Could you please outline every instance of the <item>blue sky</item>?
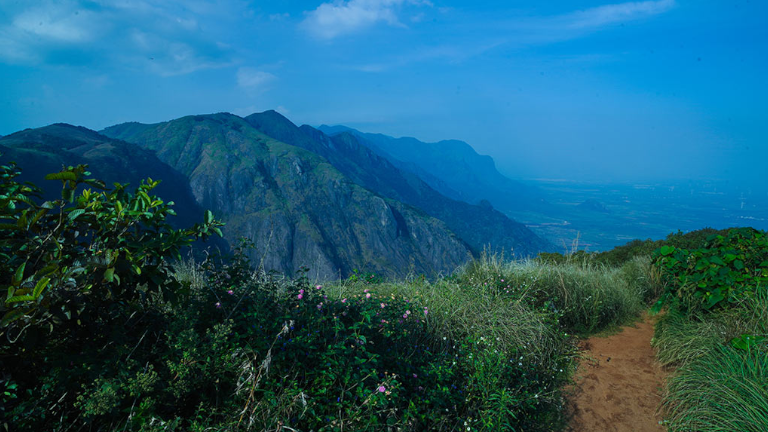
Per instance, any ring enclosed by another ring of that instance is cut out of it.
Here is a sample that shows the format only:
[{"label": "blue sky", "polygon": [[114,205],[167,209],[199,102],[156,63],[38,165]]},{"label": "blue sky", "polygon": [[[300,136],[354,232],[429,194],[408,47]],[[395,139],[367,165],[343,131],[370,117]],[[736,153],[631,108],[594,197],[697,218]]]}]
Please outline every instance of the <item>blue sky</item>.
[{"label": "blue sky", "polygon": [[688,178],[727,180],[738,183],[765,182],[768,147],[768,2],[753,0],[548,1],[392,0],[289,0],[257,1],[231,0],[0,0],[0,134],[63,121],[96,129],[126,121],[158,122],[190,114],[226,111],[241,115],[274,108],[299,124],[345,124],[366,131],[426,140],[463,139],[482,153],[492,155],[502,171],[516,178],[562,178],[617,181],[648,181]]}]

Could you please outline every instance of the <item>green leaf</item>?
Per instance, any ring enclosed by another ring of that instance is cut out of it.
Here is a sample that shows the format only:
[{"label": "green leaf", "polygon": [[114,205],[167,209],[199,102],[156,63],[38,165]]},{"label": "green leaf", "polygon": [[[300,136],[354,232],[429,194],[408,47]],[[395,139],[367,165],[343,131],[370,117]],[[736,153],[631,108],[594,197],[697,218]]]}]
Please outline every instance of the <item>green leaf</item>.
[{"label": "green leaf", "polygon": [[720,257],[716,256],[712,256],[709,260],[711,263],[722,266],[726,264],[725,263]]},{"label": "green leaf", "polygon": [[41,208],[35,215],[30,223],[30,225],[34,225],[35,224],[47,213],[49,209],[47,208]]},{"label": "green leaf", "polygon": [[[103,190],[107,188],[104,182],[100,180],[94,179],[86,179],[85,178],[84,183],[95,188]],[[90,174],[85,174],[88,175]]]},{"label": "green leaf", "polygon": [[76,218],[85,213],[85,209],[73,209],[67,216],[67,217],[70,221],[74,221]]},{"label": "green leaf", "polygon": [[104,279],[108,282],[113,282],[114,278],[114,274],[115,270],[114,268],[108,268],[104,273]]},{"label": "green leaf", "polygon": [[660,251],[663,256],[668,256],[672,254],[674,252],[675,248],[671,246],[666,245],[661,247],[661,251]]},{"label": "green leaf", "polygon": [[12,282],[13,286],[18,286],[21,282],[23,280],[23,276],[26,264],[26,262],[23,262],[17,269],[13,277]]},{"label": "green leaf", "polygon": [[47,275],[52,273],[58,269],[60,267],[55,263],[50,263],[38,271],[36,273],[37,276],[47,276]]},{"label": "green leaf", "polygon": [[746,334],[743,334],[731,340],[731,344],[734,348],[742,350],[748,350],[752,347],[762,343],[766,338],[762,336],[758,336]]},{"label": "green leaf", "polygon": [[0,322],[0,327],[4,327],[27,314],[23,309],[13,309],[5,314]]},{"label": "green leaf", "polygon": [[14,296],[9,299],[7,299],[5,303],[8,304],[16,303],[26,301],[32,301],[36,298],[30,295],[23,295],[21,296]]},{"label": "green leaf", "polygon": [[50,279],[46,277],[44,277],[38,281],[33,291],[32,295],[35,299],[39,298],[43,291],[48,285],[50,281]]},{"label": "green leaf", "polygon": [[52,180],[73,181],[77,180],[76,174],[70,171],[64,171],[62,172],[49,174],[45,176],[45,180]]},{"label": "green leaf", "polygon": [[213,215],[211,211],[210,210],[206,210],[204,217],[204,220],[205,224],[211,224],[213,221]]},{"label": "green leaf", "polygon": [[72,202],[74,199],[74,189],[67,188],[63,188],[62,191],[62,199],[68,202]]}]

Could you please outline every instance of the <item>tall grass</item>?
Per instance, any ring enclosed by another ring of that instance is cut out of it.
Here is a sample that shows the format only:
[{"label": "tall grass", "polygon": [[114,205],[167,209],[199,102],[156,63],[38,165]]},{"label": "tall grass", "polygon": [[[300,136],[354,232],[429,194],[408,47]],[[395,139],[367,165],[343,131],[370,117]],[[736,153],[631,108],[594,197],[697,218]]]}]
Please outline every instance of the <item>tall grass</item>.
[{"label": "tall grass", "polygon": [[560,324],[569,331],[586,335],[629,321],[638,315],[660,290],[660,278],[651,266],[648,257],[636,258],[617,268],[595,264],[585,260],[571,260],[559,264],[537,261],[504,261],[497,256],[484,255],[481,259],[468,264],[461,273],[462,279],[495,287],[500,292],[527,301],[540,307],[548,307],[560,314]]},{"label": "tall grass", "polygon": [[670,431],[768,431],[768,346],[764,343],[748,350],[737,349],[731,346],[730,341],[743,334],[768,336],[768,292],[758,289],[756,297],[743,299],[740,303],[714,313],[698,314],[690,316],[673,309],[660,319],[653,342],[658,351],[658,358],[662,364],[678,367],[669,380],[663,403]]},{"label": "tall grass", "polygon": [[[339,283],[326,286],[329,298],[348,298],[365,288],[376,293],[378,298],[405,299],[417,309],[427,308],[429,312],[425,320],[429,333],[436,336],[437,342],[432,344],[433,349],[445,349],[439,342],[445,340],[467,345],[473,359],[466,393],[474,402],[472,411],[477,422],[469,424],[473,430],[494,430],[504,424],[526,424],[519,421],[533,412],[544,415],[536,420],[537,425],[528,424],[525,430],[556,430],[564,424],[562,386],[573,371],[576,352],[574,342],[557,325],[551,313],[536,310],[526,303],[502,294],[484,284],[465,284],[454,278],[445,278],[430,282],[425,280],[367,285],[356,283]],[[531,375],[531,389],[517,388],[505,379],[501,369],[509,367],[510,361],[516,367],[520,366],[538,371]],[[539,380],[535,374],[547,374]]]},{"label": "tall grass", "polygon": [[663,366],[684,366],[692,361],[704,356],[721,345],[727,344],[734,338],[743,334],[768,335],[768,292],[759,289],[757,295],[753,298],[747,298],[730,308],[713,313],[704,314],[700,313],[690,316],[672,307],[658,322],[652,344],[657,350],[657,357]]},{"label": "tall grass", "polygon": [[677,373],[669,382],[664,404],[669,424],[669,431],[710,431],[714,432],[749,431],[768,431],[768,352],[754,348],[745,352],[723,345],[719,345],[679,369]]}]

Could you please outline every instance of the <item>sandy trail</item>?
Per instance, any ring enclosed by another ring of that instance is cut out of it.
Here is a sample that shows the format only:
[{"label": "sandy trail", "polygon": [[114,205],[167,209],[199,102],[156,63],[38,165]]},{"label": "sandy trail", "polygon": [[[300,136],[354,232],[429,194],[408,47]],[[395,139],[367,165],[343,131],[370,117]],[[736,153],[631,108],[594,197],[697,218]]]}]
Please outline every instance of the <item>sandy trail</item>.
[{"label": "sandy trail", "polygon": [[656,413],[661,401],[661,391],[665,374],[661,367],[655,360],[655,355],[650,343],[653,333],[652,319],[645,315],[634,325],[624,327],[619,333],[605,337],[593,337],[581,342],[584,357],[576,374],[576,386],[571,389],[570,408],[573,416],[568,431],[601,432],[655,432],[667,430],[658,423],[662,417]]}]

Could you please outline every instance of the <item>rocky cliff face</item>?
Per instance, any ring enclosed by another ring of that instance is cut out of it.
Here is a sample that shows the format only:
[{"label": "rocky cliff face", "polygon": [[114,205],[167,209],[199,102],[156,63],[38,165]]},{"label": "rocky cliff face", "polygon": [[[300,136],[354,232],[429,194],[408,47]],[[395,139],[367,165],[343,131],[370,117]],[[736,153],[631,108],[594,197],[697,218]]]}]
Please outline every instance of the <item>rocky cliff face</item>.
[{"label": "rocky cliff face", "polygon": [[470,256],[469,248],[440,221],[397,201],[376,195],[347,178],[324,158],[306,149],[290,145],[261,133],[243,119],[229,114],[193,116],[154,125],[120,124],[105,130],[104,134],[141,145],[156,152],[159,158],[187,176],[193,195],[202,207],[211,209],[226,222],[225,236],[231,243],[244,235],[257,243],[252,258],[266,268],[291,273],[303,266],[310,267],[310,275],[321,279],[345,277],[354,269],[364,269],[387,275],[403,275],[410,272],[432,275],[451,272]]},{"label": "rocky cliff face", "polygon": [[390,160],[365,145],[356,134],[343,132],[330,136],[321,131],[308,126],[297,127],[274,110],[245,117],[246,121],[263,133],[287,143],[306,149],[322,156],[343,174],[358,184],[381,195],[419,208],[431,216],[444,221],[449,228],[468,244],[476,255],[486,247],[496,251],[514,252],[517,256],[527,256],[551,249],[552,245],[537,236],[523,225],[509,218],[489,205],[475,205],[449,198],[438,192],[417,175],[394,165]]}]

